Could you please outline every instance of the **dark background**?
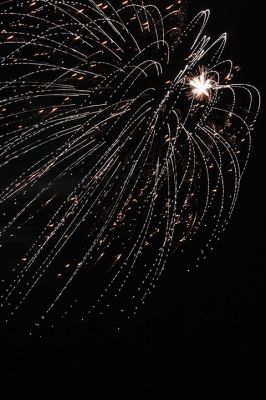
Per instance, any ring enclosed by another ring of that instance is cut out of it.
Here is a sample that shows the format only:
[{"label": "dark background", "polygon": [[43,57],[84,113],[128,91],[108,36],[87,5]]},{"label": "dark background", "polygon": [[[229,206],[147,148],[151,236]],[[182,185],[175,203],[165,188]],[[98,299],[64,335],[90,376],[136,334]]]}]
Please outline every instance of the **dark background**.
[{"label": "dark background", "polygon": [[264,167],[264,61],[264,32],[263,7],[261,1],[238,1],[226,0],[198,1],[189,0],[189,17],[201,9],[210,8],[212,12],[207,30],[215,37],[226,30],[228,34],[227,56],[242,67],[239,79],[253,84],[261,90],[263,103],[261,114],[254,133],[251,159],[243,180],[239,200],[230,225],[216,250],[198,270],[188,273],[180,268],[176,259],[172,258],[159,286],[145,308],[131,324],[123,327],[119,332],[110,327],[88,328],[70,335],[63,335],[55,340],[30,341],[25,339],[11,338],[2,342],[2,366],[5,375],[12,378],[27,377],[32,380],[39,378],[44,382],[57,381],[65,384],[70,381],[90,385],[97,380],[104,385],[108,378],[116,388],[129,381],[128,387],[142,385],[150,388],[159,386],[175,388],[177,395],[182,385],[188,390],[201,387],[204,394],[210,387],[211,381],[215,381],[213,397],[222,390],[245,390],[258,391],[259,396],[253,398],[264,398],[260,388],[264,378],[265,340],[265,294],[264,227],[265,222],[264,197],[265,182]]}]

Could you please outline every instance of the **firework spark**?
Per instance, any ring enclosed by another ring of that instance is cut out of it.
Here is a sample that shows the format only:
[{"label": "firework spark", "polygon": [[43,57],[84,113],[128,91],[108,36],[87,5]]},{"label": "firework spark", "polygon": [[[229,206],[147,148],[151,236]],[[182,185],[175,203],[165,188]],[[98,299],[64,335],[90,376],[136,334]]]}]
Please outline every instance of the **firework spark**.
[{"label": "firework spark", "polygon": [[182,0],[158,9],[152,1],[116,1],[10,0],[0,5],[0,64],[1,186],[1,249],[6,260],[2,273],[1,309],[8,323],[23,315],[37,326],[45,322],[50,323],[74,314],[83,319],[93,312],[103,313],[114,307],[129,318],[136,313],[156,285],[165,267],[168,256],[174,251],[184,254],[192,246],[195,259],[188,258],[188,270],[198,266],[201,259],[205,258],[228,224],[237,200],[240,183],[250,152],[251,133],[260,107],[260,96],[255,87],[231,82],[236,70],[231,61],[222,59],[227,35],[222,35],[214,42],[204,33],[210,11],[201,11],[188,25]]},{"label": "firework spark", "polygon": [[207,97],[207,98],[210,97],[210,92],[212,88],[213,90],[214,84],[211,79],[207,78],[206,74],[204,71],[200,71],[199,75],[193,78],[189,81],[189,84],[191,88],[191,92],[192,96],[195,96],[195,98],[202,100]]}]

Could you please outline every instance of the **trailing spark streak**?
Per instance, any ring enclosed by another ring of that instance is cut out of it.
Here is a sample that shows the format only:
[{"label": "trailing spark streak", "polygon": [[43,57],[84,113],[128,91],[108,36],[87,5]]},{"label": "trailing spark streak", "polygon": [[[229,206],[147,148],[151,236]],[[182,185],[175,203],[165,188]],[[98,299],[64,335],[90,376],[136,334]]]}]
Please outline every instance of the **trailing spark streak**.
[{"label": "trailing spark streak", "polygon": [[95,312],[104,313],[111,309],[122,309],[121,317],[131,318],[153,290],[165,268],[168,257],[174,251],[182,255],[193,253],[196,257],[187,259],[189,270],[199,265],[200,260],[205,258],[226,227],[234,209],[251,148],[251,134],[260,106],[260,95],[252,85],[231,84],[236,69],[230,60],[221,60],[226,41],[226,34],[213,41],[204,34],[210,11],[202,11],[185,27],[185,9],[180,1],[157,8],[152,1],[114,1],[10,0],[0,5],[0,124],[1,128],[0,169],[3,178],[0,190],[0,243],[5,261],[2,283],[3,287],[0,305],[6,322],[11,323],[20,315],[25,315],[26,324],[53,324],[60,317],[79,315],[82,319]]}]

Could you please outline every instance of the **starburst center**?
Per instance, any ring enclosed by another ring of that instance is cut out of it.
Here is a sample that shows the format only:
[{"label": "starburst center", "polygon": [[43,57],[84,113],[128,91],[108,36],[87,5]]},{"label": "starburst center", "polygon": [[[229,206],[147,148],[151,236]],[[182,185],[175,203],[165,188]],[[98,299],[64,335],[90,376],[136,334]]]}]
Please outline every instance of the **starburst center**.
[{"label": "starburst center", "polygon": [[206,78],[206,75],[203,71],[200,75],[191,79],[189,83],[191,87],[191,91],[193,96],[199,99],[203,99],[206,97],[210,97],[210,91],[213,87],[211,80]]}]

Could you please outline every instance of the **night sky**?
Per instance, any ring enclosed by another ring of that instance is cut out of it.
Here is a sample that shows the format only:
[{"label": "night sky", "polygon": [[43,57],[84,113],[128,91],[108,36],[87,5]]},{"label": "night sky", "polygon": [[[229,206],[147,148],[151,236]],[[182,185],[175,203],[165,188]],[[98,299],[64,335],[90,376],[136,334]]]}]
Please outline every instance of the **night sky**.
[{"label": "night sky", "polygon": [[44,382],[61,381],[66,387],[66,378],[88,383],[111,381],[114,388],[118,388],[128,381],[127,388],[143,385],[147,388],[164,387],[174,387],[176,399],[185,382],[196,382],[200,393],[207,393],[210,381],[216,382],[212,398],[217,399],[216,394],[231,386],[236,394],[241,389],[259,393],[252,398],[263,398],[259,385],[263,382],[265,355],[265,249],[264,225],[265,221],[264,126],[264,55],[264,26],[262,1],[190,1],[188,3],[188,17],[192,16],[201,9],[211,8],[211,17],[207,29],[214,37],[225,31],[229,34],[225,55],[241,67],[237,80],[254,84],[262,93],[262,108],[253,139],[253,148],[250,161],[243,180],[239,198],[230,224],[220,242],[216,244],[215,250],[198,269],[189,273],[178,265],[175,255],[170,257],[166,270],[152,296],[134,320],[122,326],[120,330],[115,329],[111,321],[92,322],[84,327],[71,326],[48,338],[32,339],[19,334],[15,329],[11,332],[2,331],[2,351],[5,357],[1,356],[2,376],[7,376],[13,380],[28,376],[29,380],[39,379]]}]

